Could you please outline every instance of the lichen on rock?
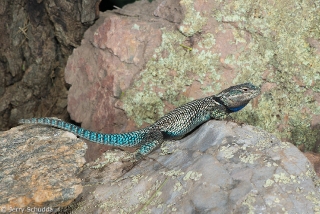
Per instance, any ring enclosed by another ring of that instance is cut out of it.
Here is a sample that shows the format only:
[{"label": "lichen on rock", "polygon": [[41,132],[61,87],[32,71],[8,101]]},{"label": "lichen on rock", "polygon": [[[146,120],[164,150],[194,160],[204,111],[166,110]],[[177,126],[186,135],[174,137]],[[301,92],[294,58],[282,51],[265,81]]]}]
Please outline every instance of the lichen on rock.
[{"label": "lichen on rock", "polygon": [[[225,63],[238,68],[239,72],[234,82],[242,82],[249,79],[257,84],[263,83],[265,92],[259,100],[259,105],[255,109],[249,107],[248,111],[239,112],[237,118],[242,121],[248,121],[269,131],[284,139],[288,139],[298,145],[305,144],[307,150],[316,150],[315,143],[318,139],[319,131],[312,129],[310,125],[319,123],[314,121],[315,116],[320,114],[320,99],[316,100],[316,95],[319,91],[320,79],[320,49],[308,41],[311,37],[319,43],[319,22],[320,6],[318,2],[304,0],[298,3],[292,0],[280,1],[248,1],[238,0],[227,2],[221,2],[219,11],[214,9],[214,15],[221,24],[229,23],[238,39],[246,41],[247,48],[236,55],[230,55]],[[246,39],[249,31],[250,40]]]}]

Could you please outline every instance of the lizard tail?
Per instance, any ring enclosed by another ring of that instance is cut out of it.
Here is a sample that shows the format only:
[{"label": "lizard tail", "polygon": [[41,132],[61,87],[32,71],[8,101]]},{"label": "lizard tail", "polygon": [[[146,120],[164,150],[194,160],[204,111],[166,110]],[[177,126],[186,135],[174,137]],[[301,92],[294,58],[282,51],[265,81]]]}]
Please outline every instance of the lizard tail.
[{"label": "lizard tail", "polygon": [[91,131],[69,123],[63,121],[59,119],[47,118],[32,118],[28,119],[23,119],[19,120],[19,124],[41,124],[59,128],[71,132],[80,137],[96,143],[107,145],[125,147],[131,147],[139,145],[142,141],[147,133],[147,129],[143,129],[136,131],[127,133],[115,134],[107,134]]}]

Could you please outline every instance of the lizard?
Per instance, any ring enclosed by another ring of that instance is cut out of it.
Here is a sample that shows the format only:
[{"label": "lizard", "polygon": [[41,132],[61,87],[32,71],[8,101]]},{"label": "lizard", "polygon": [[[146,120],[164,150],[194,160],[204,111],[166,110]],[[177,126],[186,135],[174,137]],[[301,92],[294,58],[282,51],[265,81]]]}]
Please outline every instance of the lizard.
[{"label": "lizard", "polygon": [[91,131],[63,121],[59,119],[46,117],[40,118],[23,119],[19,120],[19,124],[41,124],[59,128],[71,132],[80,137],[95,143],[120,147],[139,147],[135,155],[137,159],[147,155],[160,146],[163,141],[169,139],[178,139],[183,137],[202,124],[212,119],[220,120],[225,118],[231,113],[239,111],[247,105],[249,101],[260,94],[260,88],[250,83],[244,83],[227,88],[216,95],[206,97],[194,100],[178,107],[165,115],[151,125],[139,130],[125,133],[113,134],[109,134]]}]

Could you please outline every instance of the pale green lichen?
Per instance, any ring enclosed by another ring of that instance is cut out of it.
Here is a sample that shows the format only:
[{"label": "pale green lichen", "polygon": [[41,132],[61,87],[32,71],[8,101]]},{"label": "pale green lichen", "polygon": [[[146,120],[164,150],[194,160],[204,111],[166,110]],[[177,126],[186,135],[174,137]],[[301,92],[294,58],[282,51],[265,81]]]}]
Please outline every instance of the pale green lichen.
[{"label": "pale green lichen", "polygon": [[136,30],[140,30],[140,26],[136,24],[135,23],[132,27],[132,29]]},{"label": "pale green lichen", "polygon": [[255,154],[240,154],[240,156],[239,157],[242,162],[247,163],[254,164],[256,161],[260,156],[261,155]]},{"label": "pale green lichen", "polygon": [[203,35],[202,34],[202,39],[198,44],[200,48],[210,49],[211,48],[215,45],[215,39],[213,34],[207,33]]},{"label": "pale green lichen", "polygon": [[180,182],[176,182],[174,186],[173,191],[174,191],[178,192],[182,190],[182,184]]},{"label": "pale green lichen", "polygon": [[185,10],[185,16],[183,20],[181,25],[180,25],[179,29],[183,34],[187,36],[191,36],[196,33],[200,31],[201,31],[202,27],[206,24],[207,18],[202,16],[200,13],[201,12],[196,11],[194,7],[194,1],[192,0],[181,0],[180,3],[184,8]]},{"label": "pale green lichen", "polygon": [[307,199],[312,202],[313,202],[314,206],[313,208],[315,213],[320,213],[320,201],[319,194],[314,192],[308,192],[307,196],[306,194],[306,199]]},{"label": "pale green lichen", "polygon": [[133,176],[131,180],[132,184],[135,185],[139,183],[142,178],[144,178],[144,176],[140,174]]},{"label": "pale green lichen", "polygon": [[198,180],[202,177],[202,173],[200,173],[192,171],[188,171],[184,177],[183,178],[184,181],[191,180],[197,181]]},{"label": "pale green lichen", "polygon": [[[129,90],[126,93],[122,98],[126,112],[129,116],[133,117],[137,124],[141,125],[145,122],[150,124],[164,115],[164,101],[165,101],[177,106],[185,103],[191,99],[182,95],[182,94],[195,80],[201,83],[202,87],[201,90],[205,93],[220,90],[220,84],[213,84],[210,86],[205,85],[204,82],[209,80],[214,83],[220,79],[220,74],[216,69],[216,65],[219,61],[219,55],[203,50],[199,50],[193,47],[192,51],[187,51],[179,45],[184,43],[188,38],[178,32],[172,32],[162,28],[162,45],[156,49],[153,58],[146,64],[146,68],[141,74],[141,79],[135,82],[134,86]],[[205,44],[208,45],[208,40],[214,39],[210,36],[205,36]],[[142,91],[139,91],[142,86]]]},{"label": "pale green lichen", "polygon": [[267,162],[265,166],[270,167],[278,167],[279,165],[277,163],[273,162]]},{"label": "pale green lichen", "polygon": [[256,200],[257,195],[252,192],[248,194],[247,194],[242,204],[247,206],[248,208],[248,212],[245,212],[249,214],[253,214],[255,213],[255,209],[253,204],[257,201]]},{"label": "pale green lichen", "polygon": [[279,152],[281,149],[281,151],[285,149],[290,147],[290,143],[288,142],[280,142],[280,144],[278,144],[274,146],[273,146],[272,150],[275,152]]},{"label": "pale green lichen", "polygon": [[[319,92],[320,78],[320,57],[311,46],[307,43],[308,38],[320,39],[320,34],[319,27],[320,15],[319,2],[315,2],[310,0],[304,0],[297,2],[293,0],[277,1],[255,1],[237,0],[228,2],[223,1],[219,10],[213,9],[213,16],[218,21],[222,23],[237,22],[237,27],[234,25],[229,25],[233,30],[236,43],[241,42],[245,43],[247,38],[247,32],[251,33],[251,40],[238,56],[231,55],[226,58],[225,63],[240,69],[234,83],[251,81],[255,84],[260,84],[264,82],[274,83],[276,86],[261,96],[258,108],[253,109],[249,105],[245,110],[238,113],[236,118],[241,121],[246,121],[250,123],[261,127],[271,132],[275,132],[278,137],[290,139],[294,144],[305,144],[307,150],[315,149],[315,143],[319,136],[319,131],[310,128],[311,118],[310,113],[320,115],[319,105],[307,91],[315,92]],[[279,132],[279,126],[284,128]],[[224,29],[221,25],[218,29]],[[264,80],[260,77],[264,76]]]},{"label": "pale green lichen", "polygon": [[105,166],[111,163],[112,163],[120,161],[120,159],[124,159],[126,157],[124,156],[119,156],[119,154],[117,153],[104,153],[104,157],[102,158],[105,160],[101,160],[101,158],[97,159],[94,163],[95,165],[90,166],[90,168],[95,169],[103,168]]},{"label": "pale green lichen", "polygon": [[229,145],[225,145],[227,146],[221,146],[220,150],[219,150],[224,158],[229,159],[233,157],[234,157],[234,155],[239,149]]},{"label": "pale green lichen", "polygon": [[313,167],[314,166],[312,166],[309,164],[307,164],[306,167],[308,169],[305,174],[305,175],[307,178],[311,178],[316,187],[319,188],[320,186],[320,180]]},{"label": "pale green lichen", "polygon": [[161,145],[160,150],[161,148],[161,153],[158,154],[161,155],[168,155],[174,153],[177,149],[178,148],[174,149],[170,149],[174,146],[171,146],[176,144],[176,142],[174,141],[170,141],[168,140],[163,143]]},{"label": "pale green lichen", "polygon": [[274,181],[270,179],[267,179],[264,185],[264,187],[269,187],[273,185],[274,183]]},{"label": "pale green lichen", "polygon": [[180,170],[182,169],[177,169],[179,170],[171,170],[163,172],[161,172],[159,173],[167,176],[170,177],[175,177],[180,176],[184,174],[185,173]]},{"label": "pale green lichen", "polygon": [[[164,108],[167,103],[178,106],[192,99],[182,94],[196,79],[202,86],[203,93],[216,92],[222,89],[218,83],[221,73],[217,68],[221,65],[219,59],[220,53],[213,53],[210,47],[215,45],[214,33],[224,32],[232,28],[234,40],[229,43],[236,44],[244,44],[237,52],[229,55],[224,59],[224,63],[237,70],[237,75],[233,83],[235,84],[249,81],[257,85],[268,83],[271,87],[259,97],[259,104],[253,109],[251,104],[236,114],[235,120],[258,126],[269,132],[274,132],[277,137],[289,140],[297,145],[304,144],[307,150],[317,150],[314,143],[319,140],[320,130],[310,126],[313,115],[320,115],[320,106],[313,97],[314,93],[320,93],[320,58],[315,49],[308,43],[308,39],[312,38],[318,41],[320,37],[320,12],[319,2],[308,0],[302,0],[298,2],[294,0],[274,1],[264,0],[260,1],[246,0],[222,1],[218,8],[212,8],[211,14],[207,13],[201,13],[194,9],[194,0],[183,0],[179,3],[185,8],[186,14],[180,28],[181,33],[162,29],[162,45],[157,48],[153,57],[146,65],[145,70],[141,73],[141,77],[129,91],[122,98],[127,115],[132,117],[139,126],[146,122],[150,124],[165,114]],[[200,32],[208,20],[213,18],[222,23],[211,32]],[[197,44],[199,49],[192,47],[187,51],[182,45],[190,48],[190,37],[199,32]],[[204,83],[209,80],[213,83],[209,88]]]},{"label": "pale green lichen", "polygon": [[[167,182],[168,180],[168,178],[167,178],[163,181],[156,180],[155,186],[154,184],[150,190],[149,190],[144,194],[139,197],[139,193],[138,196],[139,200],[141,204],[145,204],[144,205],[138,213],[140,213],[146,209],[149,205],[155,206],[160,204],[161,202],[160,198],[159,198],[162,194],[161,190]],[[152,210],[148,209],[148,213],[149,212]]]},{"label": "pale green lichen", "polygon": [[296,176],[292,175],[288,175],[284,173],[279,173],[281,174],[275,174],[273,175],[274,179],[275,182],[280,183],[286,184],[297,183],[297,181]]}]

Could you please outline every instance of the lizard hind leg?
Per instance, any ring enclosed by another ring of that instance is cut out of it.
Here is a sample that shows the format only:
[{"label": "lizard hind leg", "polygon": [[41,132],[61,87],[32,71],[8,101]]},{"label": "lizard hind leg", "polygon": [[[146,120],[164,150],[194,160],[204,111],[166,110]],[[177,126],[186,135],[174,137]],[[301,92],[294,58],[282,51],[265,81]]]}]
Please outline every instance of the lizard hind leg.
[{"label": "lizard hind leg", "polygon": [[157,129],[157,131],[153,131],[149,133],[148,140],[147,139],[146,143],[142,144],[135,155],[137,159],[139,159],[143,156],[145,156],[152,152],[153,151],[160,146],[163,141],[163,135],[160,130],[159,132]]}]

